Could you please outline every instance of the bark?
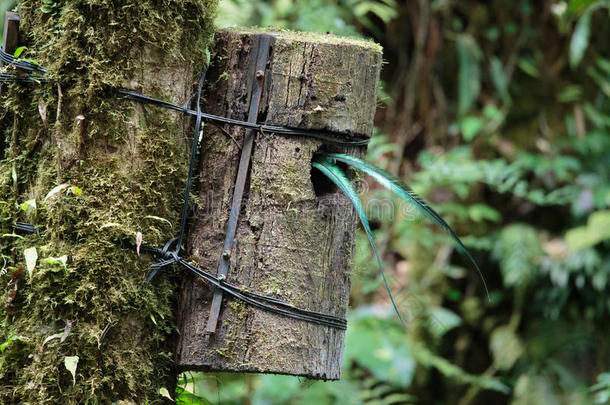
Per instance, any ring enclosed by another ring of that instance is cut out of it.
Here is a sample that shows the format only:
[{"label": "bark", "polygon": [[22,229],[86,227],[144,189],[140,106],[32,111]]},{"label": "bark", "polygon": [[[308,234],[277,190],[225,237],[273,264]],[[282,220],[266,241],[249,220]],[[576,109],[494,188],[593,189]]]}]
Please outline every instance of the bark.
[{"label": "bark", "polygon": [[[357,219],[347,199],[311,171],[311,160],[316,151],[329,150],[361,155],[364,149],[330,147],[309,138],[259,134],[256,139],[227,281],[306,309],[345,317],[349,299],[349,268]],[[371,43],[324,35],[244,32],[225,30],[216,34],[215,54],[208,80],[206,112],[246,121],[254,72],[250,54],[257,36],[272,35],[272,45],[258,122],[301,128],[337,131],[362,136],[371,136],[381,56],[379,47]],[[189,369],[290,374],[320,379],[340,379],[341,373],[344,331],[291,319],[251,307],[224,296],[217,331],[213,334],[205,333],[214,289],[189,275],[182,289],[178,314],[179,336],[175,358],[180,369]],[[200,190],[187,248],[191,258],[200,267],[212,273],[218,268],[225,234],[244,130],[234,127],[217,128],[208,126],[203,139]]]},{"label": "bark", "polygon": [[[1,102],[15,118],[7,132],[7,151],[0,163],[0,213],[2,234],[10,234],[12,221],[31,221],[41,232],[1,241],[0,251],[8,266],[27,269],[20,276],[17,270],[0,271],[0,285],[16,279],[14,290],[0,289],[0,303],[7,310],[0,312],[0,344],[9,343],[0,357],[0,404],[55,403],[67,404],[159,402],[159,389],[166,386],[171,364],[167,340],[173,328],[172,308],[176,288],[165,271],[150,287],[141,289],[151,258],[120,246],[120,241],[134,241],[135,232],[142,232],[145,243],[158,247],[174,236],[180,212],[192,122],[181,114],[123,99],[114,90],[125,87],[181,105],[189,98],[210,37],[215,3],[202,1],[164,1],[163,7],[152,1],[81,2],[68,0],[52,4],[53,12],[42,11],[39,1],[20,1],[22,37],[29,56],[48,69],[49,84],[6,85]],[[38,259],[35,267],[25,267],[24,250],[36,248]],[[103,343],[103,370],[99,348],[102,331],[109,320],[114,325]],[[75,376],[65,367],[65,357],[79,357]],[[35,200],[38,209],[19,210],[19,203]],[[47,192],[62,184],[64,189],[46,199]]]}]

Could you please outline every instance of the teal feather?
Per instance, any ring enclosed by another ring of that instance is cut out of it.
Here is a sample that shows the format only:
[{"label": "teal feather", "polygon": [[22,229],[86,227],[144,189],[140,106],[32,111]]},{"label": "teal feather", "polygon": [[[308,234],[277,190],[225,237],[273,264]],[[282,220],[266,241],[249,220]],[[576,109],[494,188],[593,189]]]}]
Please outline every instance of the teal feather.
[{"label": "teal feather", "polygon": [[394,309],[403,325],[406,325],[398,310],[386,279],[378,252],[373,238],[372,233],[364,208],[356,191],[346,176],[340,168],[332,164],[330,160],[322,157],[317,159],[312,162],[312,166],[328,177],[349,199],[359,216],[361,222],[366,233],[375,255],[379,269],[387,291]]},{"label": "teal feather", "polygon": [[487,285],[481,271],[473,257],[452,229],[434,210],[409,187],[398,179],[378,168],[358,158],[344,154],[332,153],[330,154],[321,154],[320,156],[332,162],[337,161],[347,164],[369,175],[374,178],[383,186],[405,200],[413,204],[422,212],[450,235],[457,245],[459,250],[468,257],[476,269],[481,279],[489,300],[489,293]]}]

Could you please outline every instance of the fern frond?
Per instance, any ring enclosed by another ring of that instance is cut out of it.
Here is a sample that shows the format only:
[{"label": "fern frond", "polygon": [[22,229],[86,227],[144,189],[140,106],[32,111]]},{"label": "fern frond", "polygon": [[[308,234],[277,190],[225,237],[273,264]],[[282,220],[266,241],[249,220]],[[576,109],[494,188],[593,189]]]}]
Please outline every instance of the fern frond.
[{"label": "fern frond", "polygon": [[402,324],[406,326],[404,321],[400,314],[394,300],[384,273],[382,264],[373,238],[372,233],[364,208],[356,191],[346,176],[340,168],[332,164],[330,160],[323,157],[320,157],[312,162],[312,166],[328,177],[346,196],[350,200],[358,215],[374,252],[379,269],[381,275],[392,304],[395,311]]},{"label": "fern frond", "polygon": [[430,219],[448,233],[458,246],[458,250],[467,256],[476,269],[481,279],[489,300],[489,293],[487,285],[481,271],[473,257],[449,225],[421,198],[409,187],[401,181],[390,174],[358,158],[344,154],[332,153],[330,154],[321,154],[320,156],[331,163],[338,161],[353,167],[376,179],[380,184],[397,195],[401,198],[413,204]]}]

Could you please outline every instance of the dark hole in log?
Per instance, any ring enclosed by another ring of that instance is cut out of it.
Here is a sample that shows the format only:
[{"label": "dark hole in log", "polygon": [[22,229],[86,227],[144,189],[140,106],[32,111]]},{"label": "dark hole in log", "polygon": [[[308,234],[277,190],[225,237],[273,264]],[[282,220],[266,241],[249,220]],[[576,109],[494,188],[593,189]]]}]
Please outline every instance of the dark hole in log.
[{"label": "dark hole in log", "polygon": [[268,113],[268,107],[267,105],[264,109],[259,112],[258,117],[258,123],[265,123]]},{"label": "dark hole in log", "polygon": [[[310,171],[311,177],[311,181],[315,194],[317,198],[340,192],[337,186],[324,174],[319,170],[313,167],[313,164]],[[353,178],[352,173],[344,163],[340,162],[336,162],[336,164],[347,176],[351,181]],[[330,151],[323,147],[317,151],[321,153],[336,152],[343,153],[340,151]],[[313,161],[318,154],[313,154],[312,161]]]},{"label": "dark hole in log", "polygon": [[316,197],[320,197],[331,194],[335,193],[337,191],[337,187],[320,171],[312,166],[311,171],[311,180]]}]

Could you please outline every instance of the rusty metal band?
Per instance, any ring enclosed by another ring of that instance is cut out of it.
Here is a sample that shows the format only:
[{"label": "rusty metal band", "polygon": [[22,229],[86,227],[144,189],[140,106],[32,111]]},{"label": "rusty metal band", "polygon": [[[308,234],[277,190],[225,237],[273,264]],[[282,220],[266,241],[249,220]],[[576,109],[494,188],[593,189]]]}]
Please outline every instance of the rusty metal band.
[{"label": "rusty metal band", "polygon": [[[217,277],[221,280],[225,280],[227,275],[241,208],[242,199],[247,177],[256,131],[249,129],[242,148],[237,176],[235,183],[231,207],[224,244],[217,273]],[[255,70],[248,117],[248,122],[257,123],[260,101],[263,90],[265,73],[270,50],[271,36],[262,35],[255,38],[255,45],[251,57],[255,58]],[[213,297],[206,332],[215,333],[221,306],[223,293],[221,289],[216,288]]]}]

